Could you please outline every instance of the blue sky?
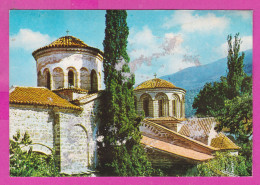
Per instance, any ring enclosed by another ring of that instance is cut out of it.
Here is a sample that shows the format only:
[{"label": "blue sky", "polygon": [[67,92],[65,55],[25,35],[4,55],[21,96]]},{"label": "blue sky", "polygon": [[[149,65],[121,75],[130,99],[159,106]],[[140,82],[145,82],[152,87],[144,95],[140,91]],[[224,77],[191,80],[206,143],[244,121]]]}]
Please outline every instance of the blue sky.
[{"label": "blue sky", "polygon": [[[130,64],[132,72],[136,74],[136,84],[152,78],[155,72],[159,76],[171,74],[188,67],[201,65],[213,62],[219,59],[227,56],[227,46],[226,39],[228,34],[234,34],[239,32],[242,40],[241,50],[252,49],[252,11],[230,11],[218,10],[212,11],[200,10],[129,10],[127,20],[130,33],[128,39],[128,53],[131,60]],[[31,53],[40,47],[44,46],[61,37],[67,35],[66,30],[69,30],[69,35],[75,36],[89,45],[103,50],[102,42],[104,38],[105,22],[105,10],[11,10],[10,13],[10,79],[9,85],[30,86],[36,86],[36,63]]]}]

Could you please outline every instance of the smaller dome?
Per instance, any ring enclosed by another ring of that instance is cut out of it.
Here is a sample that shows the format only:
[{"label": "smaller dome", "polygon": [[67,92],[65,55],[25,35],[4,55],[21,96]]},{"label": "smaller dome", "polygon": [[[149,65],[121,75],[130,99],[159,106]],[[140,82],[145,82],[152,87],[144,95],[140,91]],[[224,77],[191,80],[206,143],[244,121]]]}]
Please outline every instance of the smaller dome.
[{"label": "smaller dome", "polygon": [[150,80],[149,80],[142,83],[135,88],[135,90],[146,89],[161,88],[167,88],[172,89],[179,88],[177,87],[170,82],[168,81],[157,78],[155,78]]}]

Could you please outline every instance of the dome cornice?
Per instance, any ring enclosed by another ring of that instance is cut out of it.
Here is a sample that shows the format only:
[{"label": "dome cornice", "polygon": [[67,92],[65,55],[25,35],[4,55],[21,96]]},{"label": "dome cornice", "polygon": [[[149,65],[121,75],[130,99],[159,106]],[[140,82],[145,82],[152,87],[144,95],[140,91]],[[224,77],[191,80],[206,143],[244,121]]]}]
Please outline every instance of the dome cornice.
[{"label": "dome cornice", "polygon": [[84,51],[84,49],[87,49],[91,51],[101,55],[102,56],[103,56],[103,52],[100,50],[96,48],[89,46],[79,39],[75,37],[71,36],[65,36],[56,40],[50,44],[46,46],[40,48],[36,50],[32,53],[33,57],[37,60],[42,53],[44,53],[45,50],[49,50],[53,48],[65,49],[66,51],[66,49],[70,50],[75,48],[78,50]]},{"label": "dome cornice", "polygon": [[156,78],[149,80],[144,82],[139,85],[134,89],[135,91],[140,90],[147,89],[145,90],[152,89],[178,89],[186,91],[184,89],[177,87],[170,82],[162,79]]}]

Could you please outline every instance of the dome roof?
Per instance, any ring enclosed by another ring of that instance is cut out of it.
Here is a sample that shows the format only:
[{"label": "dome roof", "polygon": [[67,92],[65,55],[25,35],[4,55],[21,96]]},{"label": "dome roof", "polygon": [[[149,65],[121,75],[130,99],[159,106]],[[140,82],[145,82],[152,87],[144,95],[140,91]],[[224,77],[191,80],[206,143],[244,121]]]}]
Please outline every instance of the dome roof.
[{"label": "dome roof", "polygon": [[165,88],[174,89],[176,88],[181,89],[177,87],[170,82],[168,81],[157,78],[156,78],[149,80],[142,83],[135,88],[135,90],[146,89],[161,88]]},{"label": "dome roof", "polygon": [[54,48],[85,48],[93,50],[103,55],[103,54],[99,49],[92,47],[89,46],[79,39],[75,37],[71,36],[63,36],[65,37],[61,37],[50,44],[46,46],[40,48],[34,51],[32,54],[35,58],[36,53],[45,49]]}]

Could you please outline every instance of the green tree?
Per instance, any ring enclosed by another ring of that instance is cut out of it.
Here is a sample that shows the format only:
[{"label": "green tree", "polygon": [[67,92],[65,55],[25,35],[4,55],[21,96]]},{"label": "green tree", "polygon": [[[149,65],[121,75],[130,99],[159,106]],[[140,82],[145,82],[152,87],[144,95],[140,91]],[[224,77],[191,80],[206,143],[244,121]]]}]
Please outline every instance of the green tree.
[{"label": "green tree", "polygon": [[204,162],[195,166],[195,167],[187,171],[186,177],[187,176],[248,176],[249,174],[247,170],[246,162],[246,158],[240,155],[236,156],[231,154],[227,152],[216,152],[215,157],[215,158],[207,162]]},{"label": "green tree", "polygon": [[99,136],[104,138],[98,143],[99,147],[99,154],[100,170],[103,175],[116,176],[150,176],[152,171],[151,163],[148,161],[144,150],[140,144],[141,136],[139,129],[141,118],[137,117],[135,109],[134,101],[133,86],[135,82],[134,75],[130,73],[130,70],[128,65],[129,59],[127,52],[127,38],[129,33],[126,20],[127,16],[126,11],[120,10],[108,10],[106,13],[106,21],[105,38],[103,43],[104,49],[104,61],[103,61],[105,89],[102,94],[101,109],[100,115],[101,121],[99,132]]},{"label": "green tree", "polygon": [[229,49],[228,47],[227,65],[228,69],[227,80],[229,89],[228,94],[228,98],[231,99],[241,94],[241,88],[242,82],[243,80],[246,75],[243,69],[244,51],[240,56],[240,50],[241,40],[239,37],[239,33],[237,33],[234,38],[233,45],[232,42],[232,35],[228,35],[227,39],[228,45]]},{"label": "green tree", "polygon": [[212,116],[216,115],[218,111],[224,107],[224,103],[227,98],[226,96],[228,88],[227,83],[227,81],[225,77],[221,77],[221,78],[220,82],[206,83],[203,88],[195,98],[194,97],[193,108],[197,110],[196,111],[197,116],[201,117],[202,116]]},{"label": "green tree", "polygon": [[29,146],[32,142],[29,135],[26,132],[22,138],[19,131],[17,134],[13,136],[13,140],[11,139],[9,143],[10,147],[10,176],[32,177],[53,177],[58,176],[60,175],[57,167],[56,164],[54,156],[54,150],[52,155],[45,155],[33,152],[32,153],[32,148],[31,146],[29,150],[23,150],[23,147]]}]

